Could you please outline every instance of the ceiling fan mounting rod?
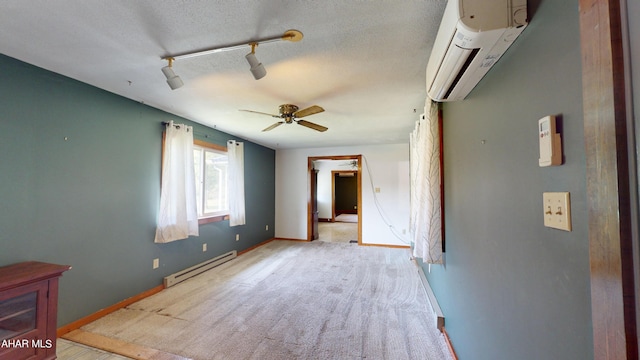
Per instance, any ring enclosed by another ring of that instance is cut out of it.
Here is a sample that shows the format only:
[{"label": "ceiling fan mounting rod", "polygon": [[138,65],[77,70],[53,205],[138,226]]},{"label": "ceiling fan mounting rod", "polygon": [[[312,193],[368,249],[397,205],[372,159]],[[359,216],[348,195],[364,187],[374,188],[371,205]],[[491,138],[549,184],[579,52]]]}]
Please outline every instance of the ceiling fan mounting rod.
[{"label": "ceiling fan mounting rod", "polygon": [[303,38],[303,34],[297,30],[288,30],[282,35],[276,36],[229,45],[210,48],[164,56],[162,59],[167,60],[171,58],[177,60],[203,56],[226,51],[230,51],[244,48],[250,46],[253,52],[256,45],[261,44],[282,41],[288,41],[295,42],[299,41]]},{"label": "ceiling fan mounting rod", "polygon": [[284,105],[280,105],[279,110],[281,116],[290,116],[292,115],[299,109],[298,106],[290,104],[282,104]]}]

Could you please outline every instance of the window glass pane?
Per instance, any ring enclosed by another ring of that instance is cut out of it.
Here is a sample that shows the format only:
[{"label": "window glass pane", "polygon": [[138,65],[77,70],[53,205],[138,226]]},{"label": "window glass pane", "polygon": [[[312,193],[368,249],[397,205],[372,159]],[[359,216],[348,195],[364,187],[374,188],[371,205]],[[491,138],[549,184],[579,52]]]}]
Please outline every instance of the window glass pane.
[{"label": "window glass pane", "polygon": [[0,301],[0,341],[7,339],[14,338],[36,328],[36,314],[37,292],[31,292],[20,296]]},{"label": "window glass pane", "polygon": [[202,200],[203,184],[202,157],[202,150],[199,148],[194,148],[194,166],[195,172],[197,208],[197,212],[198,216],[201,216],[203,212],[203,208],[201,198]]},{"label": "window glass pane", "polygon": [[217,150],[197,145],[194,145],[194,164],[196,183],[197,210],[199,218],[205,218],[224,215],[228,215],[228,199],[227,174],[228,164],[226,151]]},{"label": "window glass pane", "polygon": [[226,154],[205,150],[204,181],[204,214],[220,212],[224,211],[228,209],[227,178],[227,173],[228,163]]}]

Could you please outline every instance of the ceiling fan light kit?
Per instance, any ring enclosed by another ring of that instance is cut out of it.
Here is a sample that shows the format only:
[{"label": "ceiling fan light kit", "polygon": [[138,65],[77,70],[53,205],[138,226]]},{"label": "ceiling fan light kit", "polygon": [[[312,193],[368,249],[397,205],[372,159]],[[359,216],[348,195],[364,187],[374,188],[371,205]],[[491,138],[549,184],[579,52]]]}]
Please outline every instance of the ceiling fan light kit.
[{"label": "ceiling fan light kit", "polygon": [[297,30],[288,30],[283,35],[255,40],[248,42],[225,46],[217,47],[165,56],[161,59],[169,62],[168,66],[163,67],[162,70],[171,89],[174,90],[184,85],[183,82],[174,72],[172,68],[172,61],[179,60],[195,57],[213,54],[219,52],[235,50],[243,48],[247,46],[251,46],[251,52],[245,56],[250,65],[250,71],[256,80],[263,78],[266,74],[266,70],[263,65],[259,62],[255,55],[255,47],[262,43],[268,43],[282,41],[298,42],[303,39],[303,34]]}]

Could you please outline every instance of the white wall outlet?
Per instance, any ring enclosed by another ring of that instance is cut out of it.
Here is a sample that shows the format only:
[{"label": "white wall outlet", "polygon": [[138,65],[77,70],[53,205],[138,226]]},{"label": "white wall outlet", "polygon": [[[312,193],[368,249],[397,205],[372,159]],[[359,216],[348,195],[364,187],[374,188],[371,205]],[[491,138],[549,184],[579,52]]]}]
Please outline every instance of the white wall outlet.
[{"label": "white wall outlet", "polygon": [[159,266],[159,258],[155,258],[157,259],[153,259],[153,269],[157,269]]},{"label": "white wall outlet", "polygon": [[202,246],[202,251],[205,252],[207,251],[207,243],[203,243]]},{"label": "white wall outlet", "polygon": [[544,192],[543,197],[544,226],[567,231],[571,231],[571,221],[570,198],[569,192]]},{"label": "white wall outlet", "polygon": [[269,226],[267,224],[265,227],[266,232],[267,231],[269,230]]},{"label": "white wall outlet", "polygon": [[239,241],[240,239],[240,235],[238,234],[236,234],[236,241]]}]

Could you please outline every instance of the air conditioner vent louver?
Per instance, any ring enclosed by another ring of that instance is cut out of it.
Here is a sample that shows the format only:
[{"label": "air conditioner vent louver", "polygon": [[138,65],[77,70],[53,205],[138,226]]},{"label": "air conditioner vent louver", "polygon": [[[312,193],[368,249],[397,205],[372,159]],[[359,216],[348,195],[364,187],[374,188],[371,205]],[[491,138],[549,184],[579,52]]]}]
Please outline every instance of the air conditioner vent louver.
[{"label": "air conditioner vent louver", "polygon": [[526,0],[449,0],[431,54],[427,68],[427,92],[430,98],[436,101],[452,101],[464,99],[505,52],[526,26]]},{"label": "air conditioner vent louver", "polygon": [[448,89],[445,95],[445,99],[448,99],[465,72],[466,72],[470,65],[475,59],[480,49],[476,48],[477,49],[473,49],[467,58],[464,64],[456,76],[453,82]]}]

